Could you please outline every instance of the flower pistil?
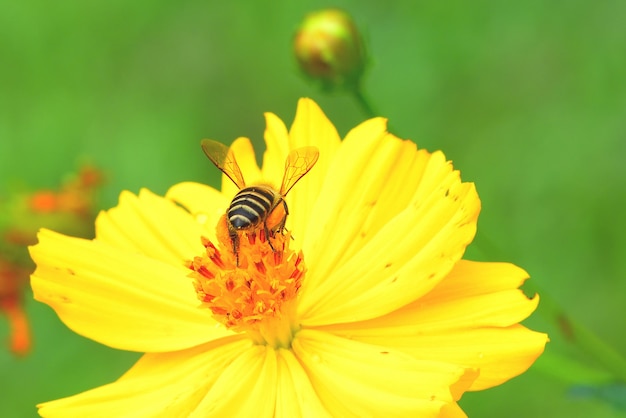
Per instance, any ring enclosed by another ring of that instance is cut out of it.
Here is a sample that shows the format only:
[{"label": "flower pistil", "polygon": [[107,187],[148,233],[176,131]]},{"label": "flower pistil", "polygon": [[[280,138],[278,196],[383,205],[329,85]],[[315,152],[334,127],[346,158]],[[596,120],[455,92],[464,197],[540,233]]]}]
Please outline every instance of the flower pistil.
[{"label": "flower pistil", "polygon": [[247,232],[241,232],[238,259],[233,252],[225,215],[219,221],[217,227],[217,246],[207,238],[203,237],[202,242],[205,249],[204,253],[188,262],[197,295],[203,306],[211,310],[215,319],[228,328],[236,332],[247,332],[258,344],[266,344],[276,347],[289,347],[299,325],[293,323],[296,299],[305,271],[302,252],[296,252],[288,247],[292,236],[287,232],[278,232],[267,238],[263,229]]}]

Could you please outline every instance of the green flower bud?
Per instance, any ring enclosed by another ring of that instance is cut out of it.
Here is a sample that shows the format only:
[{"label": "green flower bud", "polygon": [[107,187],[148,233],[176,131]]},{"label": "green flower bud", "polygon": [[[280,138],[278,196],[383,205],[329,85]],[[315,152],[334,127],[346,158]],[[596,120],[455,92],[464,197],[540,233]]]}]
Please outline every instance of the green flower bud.
[{"label": "green flower bud", "polygon": [[360,35],[352,18],[344,12],[336,9],[328,9],[308,14],[297,31],[294,41],[294,51],[298,62],[303,72],[312,79],[321,82],[323,88],[330,90],[345,89],[357,89],[366,64],[365,49]]}]

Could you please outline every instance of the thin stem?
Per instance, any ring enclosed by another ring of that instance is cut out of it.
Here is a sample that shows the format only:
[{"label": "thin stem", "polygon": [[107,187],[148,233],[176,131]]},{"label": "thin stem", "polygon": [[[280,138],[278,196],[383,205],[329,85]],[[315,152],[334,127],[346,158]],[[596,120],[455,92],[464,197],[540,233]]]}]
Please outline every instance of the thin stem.
[{"label": "thin stem", "polygon": [[356,86],[352,91],[353,96],[361,108],[368,118],[372,118],[380,115],[375,110],[371,103],[364,94],[362,89],[360,86]]},{"label": "thin stem", "polygon": [[[360,85],[356,85],[351,91],[352,95],[364,113],[368,118],[373,118],[381,115],[372,104],[371,102],[364,93]],[[398,132],[392,128],[391,124],[387,121],[387,131],[393,133]]]}]

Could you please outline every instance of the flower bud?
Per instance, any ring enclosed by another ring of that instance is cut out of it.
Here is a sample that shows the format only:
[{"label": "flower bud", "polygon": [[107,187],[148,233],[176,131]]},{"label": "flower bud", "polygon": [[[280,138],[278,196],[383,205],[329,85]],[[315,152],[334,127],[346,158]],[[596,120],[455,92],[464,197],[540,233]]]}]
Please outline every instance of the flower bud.
[{"label": "flower bud", "polygon": [[332,9],[327,9],[307,15],[297,31],[294,41],[294,50],[298,63],[305,74],[315,80],[320,82],[325,89],[332,90],[345,88],[350,89],[357,89],[365,67],[365,49],[360,35],[351,17],[343,11]]}]

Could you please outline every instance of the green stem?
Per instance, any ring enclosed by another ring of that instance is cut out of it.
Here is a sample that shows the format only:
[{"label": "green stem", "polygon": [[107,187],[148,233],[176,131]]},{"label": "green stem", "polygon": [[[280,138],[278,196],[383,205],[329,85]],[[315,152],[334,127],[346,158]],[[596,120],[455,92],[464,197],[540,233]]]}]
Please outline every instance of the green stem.
[{"label": "green stem", "polygon": [[362,89],[360,86],[356,86],[352,91],[353,96],[361,108],[368,118],[372,118],[380,115],[375,110],[371,103],[364,94]]},{"label": "green stem", "polygon": [[[566,340],[579,347],[590,355],[616,378],[626,383],[626,359],[612,347],[602,340],[598,336],[585,326],[573,319],[545,289],[541,289],[533,280],[524,285],[525,289],[533,293],[538,293],[541,298],[541,312],[559,329]],[[483,233],[479,233],[474,242],[479,250],[484,254],[489,254],[501,259],[511,259],[507,257],[503,257],[504,253],[489,239]]]},{"label": "green stem", "polygon": [[[364,93],[360,85],[356,85],[351,91],[352,95],[364,113],[368,118],[373,118],[381,115],[380,114],[368,99]],[[387,121],[387,131],[393,133],[398,132],[394,129],[393,129],[391,124]]]}]

